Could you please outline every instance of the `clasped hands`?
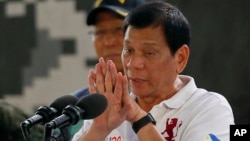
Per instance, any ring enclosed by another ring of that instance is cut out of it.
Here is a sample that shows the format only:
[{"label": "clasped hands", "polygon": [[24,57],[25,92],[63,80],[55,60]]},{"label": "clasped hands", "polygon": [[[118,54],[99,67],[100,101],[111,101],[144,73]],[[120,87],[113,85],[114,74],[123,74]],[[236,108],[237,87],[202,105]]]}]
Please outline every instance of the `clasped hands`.
[{"label": "clasped hands", "polygon": [[101,57],[95,67],[95,70],[90,70],[88,78],[89,89],[90,93],[97,93],[102,94],[108,99],[108,104],[107,108],[100,116],[96,117],[93,121],[92,127],[99,131],[105,132],[105,135],[109,133],[114,129],[119,126],[122,122],[126,120],[132,123],[138,120],[142,117],[146,115],[146,112],[142,110],[139,106],[135,101],[135,100],[130,97],[128,89],[128,81],[127,76],[122,74],[123,73],[117,71],[115,64],[110,60],[106,63],[102,57]]}]

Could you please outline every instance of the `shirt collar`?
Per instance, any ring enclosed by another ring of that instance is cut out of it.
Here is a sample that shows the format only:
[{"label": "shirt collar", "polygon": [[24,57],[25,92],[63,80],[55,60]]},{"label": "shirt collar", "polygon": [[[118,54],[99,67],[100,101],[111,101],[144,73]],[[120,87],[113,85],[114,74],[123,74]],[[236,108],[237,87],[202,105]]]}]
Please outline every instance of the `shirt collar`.
[{"label": "shirt collar", "polygon": [[178,108],[184,104],[194,93],[197,89],[197,87],[193,78],[189,76],[179,75],[178,77],[184,82],[186,82],[186,85],[182,88],[174,95],[171,98],[164,101],[162,102],[169,108]]},{"label": "shirt collar", "polygon": [[[182,88],[174,95],[171,98],[164,101],[159,104],[160,105],[164,104],[165,105],[169,108],[178,108],[184,104],[187,99],[189,99],[194,93],[197,89],[197,87],[193,78],[189,76],[183,75],[179,75],[178,77],[184,82],[186,82],[186,85]],[[136,99],[136,95],[131,92],[130,94],[131,96],[134,100]]]}]

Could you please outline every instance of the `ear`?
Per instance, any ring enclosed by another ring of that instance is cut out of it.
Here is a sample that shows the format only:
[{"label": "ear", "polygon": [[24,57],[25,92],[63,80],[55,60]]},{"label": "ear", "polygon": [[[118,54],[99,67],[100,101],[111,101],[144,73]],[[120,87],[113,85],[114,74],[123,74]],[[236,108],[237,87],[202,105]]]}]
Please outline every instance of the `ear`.
[{"label": "ear", "polygon": [[183,45],[177,50],[176,55],[175,55],[177,60],[178,66],[176,71],[178,72],[176,73],[181,73],[185,68],[187,64],[190,52],[189,47],[189,46],[185,44]]}]

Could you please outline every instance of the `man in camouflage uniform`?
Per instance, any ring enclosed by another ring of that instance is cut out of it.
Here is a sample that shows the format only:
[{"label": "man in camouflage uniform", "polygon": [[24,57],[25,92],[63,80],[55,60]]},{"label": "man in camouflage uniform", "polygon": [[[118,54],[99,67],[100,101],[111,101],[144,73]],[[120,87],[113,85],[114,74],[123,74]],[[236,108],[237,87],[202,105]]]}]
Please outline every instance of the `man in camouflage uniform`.
[{"label": "man in camouflage uniform", "polygon": [[[3,141],[25,141],[22,132],[20,125],[20,123],[30,117],[30,116],[20,109],[16,107],[1,99],[0,100],[0,140]],[[30,131],[30,137],[32,140],[33,141],[42,141],[43,139],[43,128],[40,126],[36,126],[31,128]]]}]

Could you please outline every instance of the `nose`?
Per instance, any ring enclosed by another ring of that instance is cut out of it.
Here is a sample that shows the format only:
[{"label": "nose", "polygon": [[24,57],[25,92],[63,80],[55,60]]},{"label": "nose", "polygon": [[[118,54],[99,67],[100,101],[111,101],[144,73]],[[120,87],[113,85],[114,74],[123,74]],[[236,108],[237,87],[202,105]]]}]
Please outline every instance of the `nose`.
[{"label": "nose", "polygon": [[132,69],[143,69],[145,65],[144,66],[144,61],[142,57],[138,55],[135,55],[131,56],[128,60],[127,64],[127,68]]},{"label": "nose", "polygon": [[108,32],[103,39],[104,45],[107,46],[112,46],[116,44],[118,40],[118,37],[113,35],[111,32]]}]

